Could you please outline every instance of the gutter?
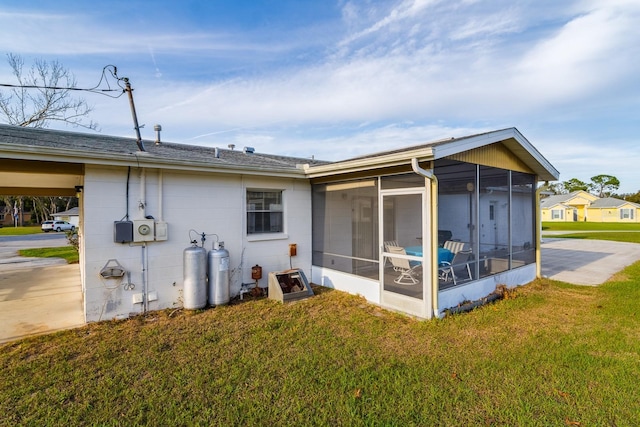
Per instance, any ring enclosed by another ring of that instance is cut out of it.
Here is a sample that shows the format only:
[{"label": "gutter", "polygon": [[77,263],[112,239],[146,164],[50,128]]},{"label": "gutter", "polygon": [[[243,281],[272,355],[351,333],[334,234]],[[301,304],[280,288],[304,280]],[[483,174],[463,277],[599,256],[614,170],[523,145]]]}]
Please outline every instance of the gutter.
[{"label": "gutter", "polygon": [[411,161],[412,170],[417,174],[422,176],[429,180],[431,184],[431,190],[430,194],[431,198],[431,240],[431,278],[432,300],[432,316],[439,317],[438,296],[438,275],[437,244],[437,239],[433,239],[437,234],[438,204],[438,179],[433,173],[433,169],[429,170],[426,170],[420,167],[417,158],[412,158]]}]

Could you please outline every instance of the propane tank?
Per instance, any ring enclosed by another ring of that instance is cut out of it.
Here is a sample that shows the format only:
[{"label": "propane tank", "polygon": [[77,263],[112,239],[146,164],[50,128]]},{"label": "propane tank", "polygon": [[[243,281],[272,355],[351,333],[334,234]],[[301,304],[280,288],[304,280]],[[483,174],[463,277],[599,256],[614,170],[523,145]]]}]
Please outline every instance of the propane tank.
[{"label": "propane tank", "polygon": [[223,305],[228,303],[230,299],[229,266],[229,252],[225,250],[223,242],[215,242],[212,250],[209,251],[208,256],[209,297],[209,304],[212,306]]},{"label": "propane tank", "polygon": [[194,246],[185,249],[183,260],[183,276],[184,280],[183,289],[183,307],[186,309],[200,309],[206,306],[207,300],[207,264],[206,249],[198,246],[194,244]]}]

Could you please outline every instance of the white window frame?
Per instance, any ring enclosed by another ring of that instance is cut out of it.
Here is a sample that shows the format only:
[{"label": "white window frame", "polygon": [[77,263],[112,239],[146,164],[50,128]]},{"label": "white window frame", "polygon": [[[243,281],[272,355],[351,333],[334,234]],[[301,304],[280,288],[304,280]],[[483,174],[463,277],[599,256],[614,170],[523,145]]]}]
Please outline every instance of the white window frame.
[{"label": "white window frame", "polygon": [[552,209],[551,212],[551,219],[553,220],[557,219],[562,220],[564,219],[564,210],[562,209]]},{"label": "white window frame", "polygon": [[630,208],[621,208],[620,211],[620,219],[628,219],[633,220],[634,218],[634,209]]},{"label": "white window frame", "polygon": [[[250,238],[254,238],[258,236],[263,236],[269,238],[277,238],[277,236],[283,236],[285,231],[284,189],[279,188],[246,188],[245,193],[246,227],[246,235]],[[272,230],[265,230],[255,231],[251,225],[250,214],[252,213],[269,213],[271,215],[276,214],[280,217],[278,229],[273,230],[273,225],[271,226]],[[250,193],[279,193],[279,199],[280,203],[276,204],[270,204],[269,209],[256,209],[249,199]]]}]

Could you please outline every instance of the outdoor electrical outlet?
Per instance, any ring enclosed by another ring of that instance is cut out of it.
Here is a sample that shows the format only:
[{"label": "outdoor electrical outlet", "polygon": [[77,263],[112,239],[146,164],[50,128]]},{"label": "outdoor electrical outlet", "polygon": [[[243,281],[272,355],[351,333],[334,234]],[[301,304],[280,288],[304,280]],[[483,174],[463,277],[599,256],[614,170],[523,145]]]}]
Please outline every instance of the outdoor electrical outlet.
[{"label": "outdoor electrical outlet", "polygon": [[158,294],[156,291],[152,291],[148,293],[148,301],[150,302],[158,300]]},{"label": "outdoor electrical outlet", "polygon": [[297,255],[297,244],[293,243],[295,244],[289,244],[289,256],[292,257]]},{"label": "outdoor electrical outlet", "polygon": [[138,304],[143,302],[143,294],[141,293],[135,293],[137,294],[133,294],[132,297],[133,304]]}]

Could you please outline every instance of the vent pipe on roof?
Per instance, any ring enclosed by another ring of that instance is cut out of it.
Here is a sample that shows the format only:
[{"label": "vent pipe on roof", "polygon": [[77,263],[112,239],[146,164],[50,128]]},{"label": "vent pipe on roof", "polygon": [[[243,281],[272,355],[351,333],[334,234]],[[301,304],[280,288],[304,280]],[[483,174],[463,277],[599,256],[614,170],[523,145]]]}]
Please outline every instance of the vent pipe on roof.
[{"label": "vent pipe on roof", "polygon": [[218,147],[215,147],[214,150],[214,156],[215,158],[219,158],[220,156],[220,152]]},{"label": "vent pipe on roof", "polygon": [[160,132],[162,129],[161,125],[160,124],[156,124],[155,126],[154,124],[154,131],[156,132],[156,136],[155,145],[160,145],[161,143]]},{"label": "vent pipe on roof", "polygon": [[235,144],[229,144],[228,147],[230,150],[234,150],[235,146]]}]

